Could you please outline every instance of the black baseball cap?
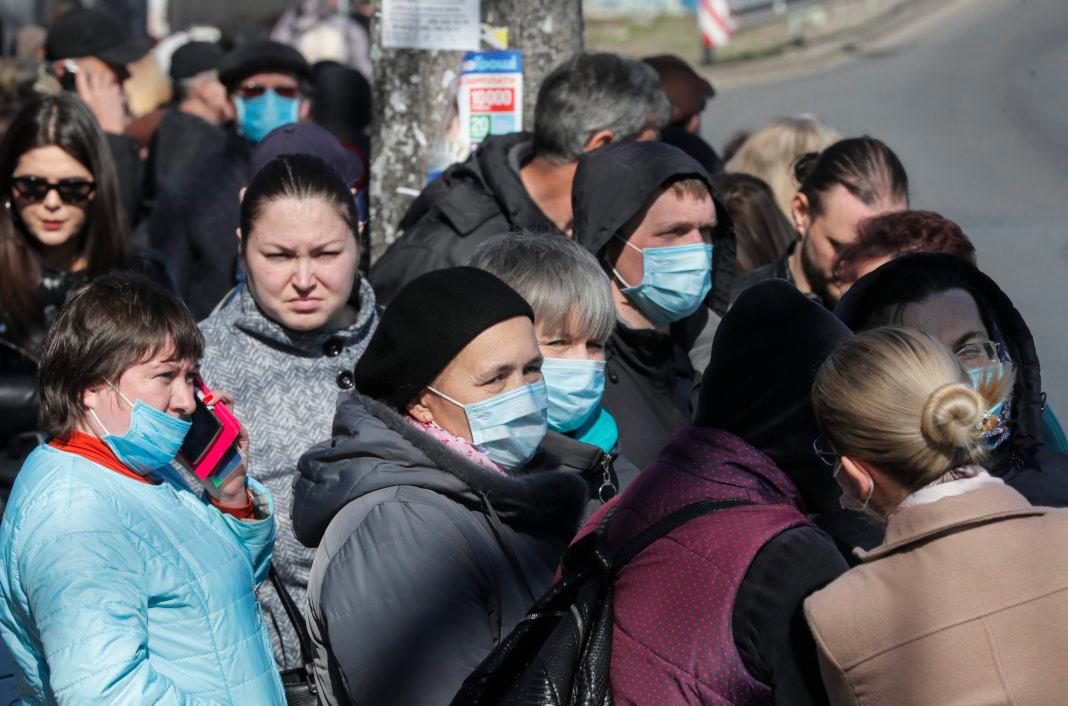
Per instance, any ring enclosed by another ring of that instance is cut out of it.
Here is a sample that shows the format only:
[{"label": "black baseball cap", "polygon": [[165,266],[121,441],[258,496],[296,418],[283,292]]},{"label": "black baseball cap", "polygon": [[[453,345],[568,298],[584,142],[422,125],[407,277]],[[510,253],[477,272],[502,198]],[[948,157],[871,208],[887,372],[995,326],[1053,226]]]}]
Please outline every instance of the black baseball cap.
[{"label": "black baseball cap", "polygon": [[223,52],[217,43],[200,41],[192,41],[181,46],[172,54],[169,73],[172,80],[177,81],[193,77],[204,72],[217,69],[223,56]]},{"label": "black baseball cap", "polygon": [[219,78],[229,91],[234,91],[243,79],[258,73],[273,72],[291,74],[299,79],[306,80],[310,77],[310,66],[299,51],[288,45],[271,40],[255,40],[239,46],[225,55],[219,64]]},{"label": "black baseball cap", "polygon": [[51,61],[92,56],[112,66],[126,66],[142,58],[152,46],[148,39],[133,37],[115,17],[105,12],[87,8],[77,8],[57,18],[48,30],[45,42],[46,58]]}]

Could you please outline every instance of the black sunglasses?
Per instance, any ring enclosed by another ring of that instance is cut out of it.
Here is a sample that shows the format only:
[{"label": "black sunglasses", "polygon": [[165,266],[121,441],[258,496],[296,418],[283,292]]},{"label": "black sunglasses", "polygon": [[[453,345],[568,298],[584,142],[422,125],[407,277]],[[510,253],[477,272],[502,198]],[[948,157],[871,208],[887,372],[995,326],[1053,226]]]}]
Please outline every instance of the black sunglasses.
[{"label": "black sunglasses", "polygon": [[250,83],[240,87],[238,91],[239,96],[246,99],[260,97],[269,90],[283,98],[298,98],[300,94],[300,87],[287,85],[272,87],[267,87],[260,84]]},{"label": "black sunglasses", "polygon": [[58,182],[50,182],[42,177],[32,176],[21,176],[12,179],[12,186],[16,197],[30,202],[37,203],[46,199],[49,192],[55,189],[63,202],[74,205],[82,204],[88,199],[95,189],[95,182],[77,179],[62,180]]}]

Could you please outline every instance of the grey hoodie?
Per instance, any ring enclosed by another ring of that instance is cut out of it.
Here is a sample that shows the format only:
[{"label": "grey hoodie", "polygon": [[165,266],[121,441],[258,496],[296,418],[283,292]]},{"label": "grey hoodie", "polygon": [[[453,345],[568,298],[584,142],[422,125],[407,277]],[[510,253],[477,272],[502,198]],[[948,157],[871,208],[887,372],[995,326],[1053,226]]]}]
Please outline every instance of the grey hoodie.
[{"label": "grey hoodie", "polygon": [[552,583],[557,564],[577,528],[586,497],[585,481],[575,472],[557,470],[554,459],[543,453],[518,473],[507,476],[464,459],[384,405],[353,393],[341,393],[331,441],[316,445],[301,458],[294,490],[293,520],[297,538],[309,546],[318,546],[308,586],[309,625],[315,647],[316,678],[323,704],[449,704],[465,678]]}]

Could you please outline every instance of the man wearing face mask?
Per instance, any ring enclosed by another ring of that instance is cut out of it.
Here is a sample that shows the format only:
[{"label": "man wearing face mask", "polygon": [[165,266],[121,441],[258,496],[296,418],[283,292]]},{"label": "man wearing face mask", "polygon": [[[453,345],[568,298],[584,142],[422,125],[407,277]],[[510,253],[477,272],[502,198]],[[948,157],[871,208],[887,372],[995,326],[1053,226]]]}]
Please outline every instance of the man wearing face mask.
[{"label": "man wearing face mask", "polygon": [[239,223],[239,193],[251,177],[249,164],[253,147],[275,128],[307,119],[310,109],[305,88],[311,69],[298,51],[286,45],[267,40],[258,40],[239,46],[223,57],[219,65],[219,79],[226,88],[230,111],[235,117],[222,148],[164,180],[152,215],[142,236],[146,237],[150,245],[166,253],[181,294],[198,320],[206,317],[236,282],[237,241],[232,237]]},{"label": "man wearing face mask", "polygon": [[575,215],[574,238],[596,256],[610,277],[617,323],[606,347],[607,359],[604,406],[618,422],[623,453],[641,468],[653,461],[675,430],[689,419],[689,396],[699,371],[707,364],[716,323],[725,311],[733,279],[735,247],[730,217],[701,165],[677,148],[659,142],[614,144],[585,156],[579,162],[572,196]]},{"label": "man wearing face mask", "polygon": [[551,585],[557,564],[576,529],[587,495],[584,481],[538,450],[546,433],[548,400],[531,308],[517,293],[488,272],[464,266],[421,275],[400,290],[387,309],[354,371],[356,393],[340,393],[331,439],[312,448],[299,460],[292,513],[295,534],[304,545],[317,547],[308,584],[308,605],[319,692],[324,703],[443,704],[450,702],[464,679],[519,621],[536,598]]}]

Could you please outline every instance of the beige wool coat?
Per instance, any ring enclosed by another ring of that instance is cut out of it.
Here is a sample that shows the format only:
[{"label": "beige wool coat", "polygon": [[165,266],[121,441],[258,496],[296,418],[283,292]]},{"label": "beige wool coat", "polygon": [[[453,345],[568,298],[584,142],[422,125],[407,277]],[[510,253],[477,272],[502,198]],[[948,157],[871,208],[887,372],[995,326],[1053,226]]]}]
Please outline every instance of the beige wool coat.
[{"label": "beige wool coat", "polygon": [[901,511],[890,516],[884,544],[860,555],[863,562],[806,600],[805,612],[818,648],[823,679],[832,704],[904,706],[912,704],[928,706],[1046,705],[1068,703],[1068,510],[1032,506],[1016,491],[1006,485],[993,485]]}]

